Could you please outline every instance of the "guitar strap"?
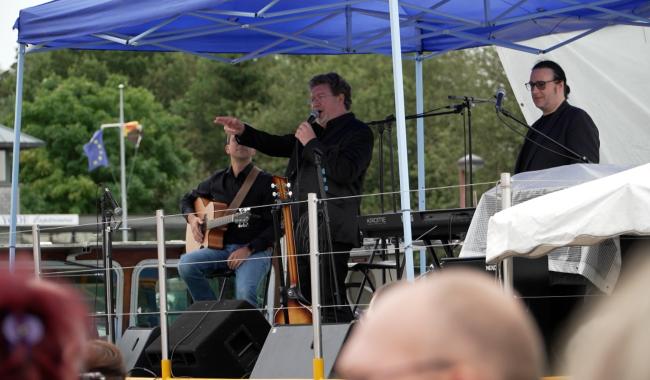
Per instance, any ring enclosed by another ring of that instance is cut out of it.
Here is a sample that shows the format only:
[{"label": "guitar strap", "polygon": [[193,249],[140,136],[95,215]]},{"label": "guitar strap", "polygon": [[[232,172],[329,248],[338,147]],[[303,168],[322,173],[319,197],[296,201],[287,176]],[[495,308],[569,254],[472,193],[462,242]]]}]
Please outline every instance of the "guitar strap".
[{"label": "guitar strap", "polygon": [[232,201],[228,206],[228,209],[230,209],[229,214],[231,214],[235,212],[235,210],[239,208],[243,200],[248,193],[258,175],[261,171],[257,166],[253,166],[253,167],[246,178],[244,182]]}]

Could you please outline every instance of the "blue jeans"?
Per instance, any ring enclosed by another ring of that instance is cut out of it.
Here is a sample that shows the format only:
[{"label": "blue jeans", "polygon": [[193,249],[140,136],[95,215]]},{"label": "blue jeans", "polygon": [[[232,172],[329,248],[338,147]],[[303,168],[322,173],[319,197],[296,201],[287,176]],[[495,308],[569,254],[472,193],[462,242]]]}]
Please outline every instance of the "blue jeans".
[{"label": "blue jeans", "polygon": [[[219,250],[208,248],[204,248],[187,253],[181,256],[178,269],[181,277],[186,284],[194,301],[211,300],[217,300],[216,296],[209,285],[208,276],[228,271],[227,260],[232,252],[244,245],[242,244],[229,244]],[[257,308],[257,290],[260,283],[268,272],[270,267],[270,259],[271,247],[263,251],[253,252],[235,271],[235,279],[236,299],[246,300]]]}]

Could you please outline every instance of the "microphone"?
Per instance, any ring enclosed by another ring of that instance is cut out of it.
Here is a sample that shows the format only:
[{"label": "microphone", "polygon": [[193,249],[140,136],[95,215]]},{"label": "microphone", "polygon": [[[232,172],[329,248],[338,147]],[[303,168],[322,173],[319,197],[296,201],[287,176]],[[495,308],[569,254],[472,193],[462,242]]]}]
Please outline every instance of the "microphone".
[{"label": "microphone", "polygon": [[496,100],[495,104],[495,108],[497,112],[501,112],[502,110],[502,103],[505,96],[505,90],[503,86],[504,85],[499,85],[495,95]]},{"label": "microphone", "polygon": [[311,110],[310,114],[307,120],[307,121],[313,128],[316,124],[317,126],[316,120],[318,119],[320,115],[320,111],[316,110]]},{"label": "microphone", "polygon": [[122,215],[122,211],[121,207],[119,207],[117,202],[116,201],[113,197],[111,192],[109,188],[105,187],[104,190],[104,194],[107,201],[110,202],[111,208],[112,208],[112,212],[114,216],[118,217]]}]

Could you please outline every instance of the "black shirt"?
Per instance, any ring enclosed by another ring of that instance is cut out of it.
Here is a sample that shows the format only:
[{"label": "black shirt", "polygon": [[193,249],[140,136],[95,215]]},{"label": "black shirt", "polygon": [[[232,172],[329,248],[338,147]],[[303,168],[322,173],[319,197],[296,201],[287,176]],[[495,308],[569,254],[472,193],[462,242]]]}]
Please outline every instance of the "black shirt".
[{"label": "black shirt", "polygon": [[[306,200],[308,192],[314,192],[321,199],[316,166],[314,159],[316,153],[320,155],[327,182],[326,194],[328,198],[356,196],[361,194],[364,177],[372,157],[373,143],[373,134],[368,126],[356,118],[353,113],[346,113],[329,121],[325,128],[314,126],[316,137],[303,147],[293,134],[281,135],[272,135],[247,125],[243,133],[236,137],[240,144],[252,147],[267,155],[290,158],[286,173],[294,188],[295,196],[300,200]],[[328,200],[328,206],[333,242],[359,245],[359,236],[357,218],[360,207],[360,197]]]},{"label": "black shirt", "polygon": [[[231,224],[224,235],[224,244],[248,244],[253,252],[263,250],[271,246],[274,238],[271,210],[274,200],[271,187],[272,179],[271,174],[261,171],[239,207],[251,207],[252,218],[250,219],[247,227],[241,227]],[[195,212],[194,201],[200,197],[227,204],[231,203],[253,167],[251,162],[236,178],[231,167],[227,169],[218,171],[204,181],[199,184],[197,188],[185,194],[181,200],[181,212],[185,215]],[[255,206],[270,206],[268,207],[253,207]]]},{"label": "black shirt", "polygon": [[[590,163],[599,163],[599,131],[589,115],[582,109],[572,106],[565,101],[553,113],[543,116],[534,123],[532,127],[561,145],[557,144],[529,128],[515,165],[515,174],[522,172],[531,171],[584,162],[584,161],[577,157],[571,151],[587,158]],[[564,149],[563,145],[571,150]]]}]

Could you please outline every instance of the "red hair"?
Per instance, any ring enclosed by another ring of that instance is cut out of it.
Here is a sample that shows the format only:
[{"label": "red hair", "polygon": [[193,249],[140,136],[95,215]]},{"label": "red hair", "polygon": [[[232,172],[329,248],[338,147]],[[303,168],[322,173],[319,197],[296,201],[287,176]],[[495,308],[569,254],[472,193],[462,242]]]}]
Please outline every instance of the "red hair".
[{"label": "red hair", "polygon": [[81,369],[89,327],[89,322],[87,309],[80,296],[74,289],[57,283],[35,279],[29,276],[6,273],[0,273],[0,379],[38,380],[42,379],[55,380],[77,379]]}]

